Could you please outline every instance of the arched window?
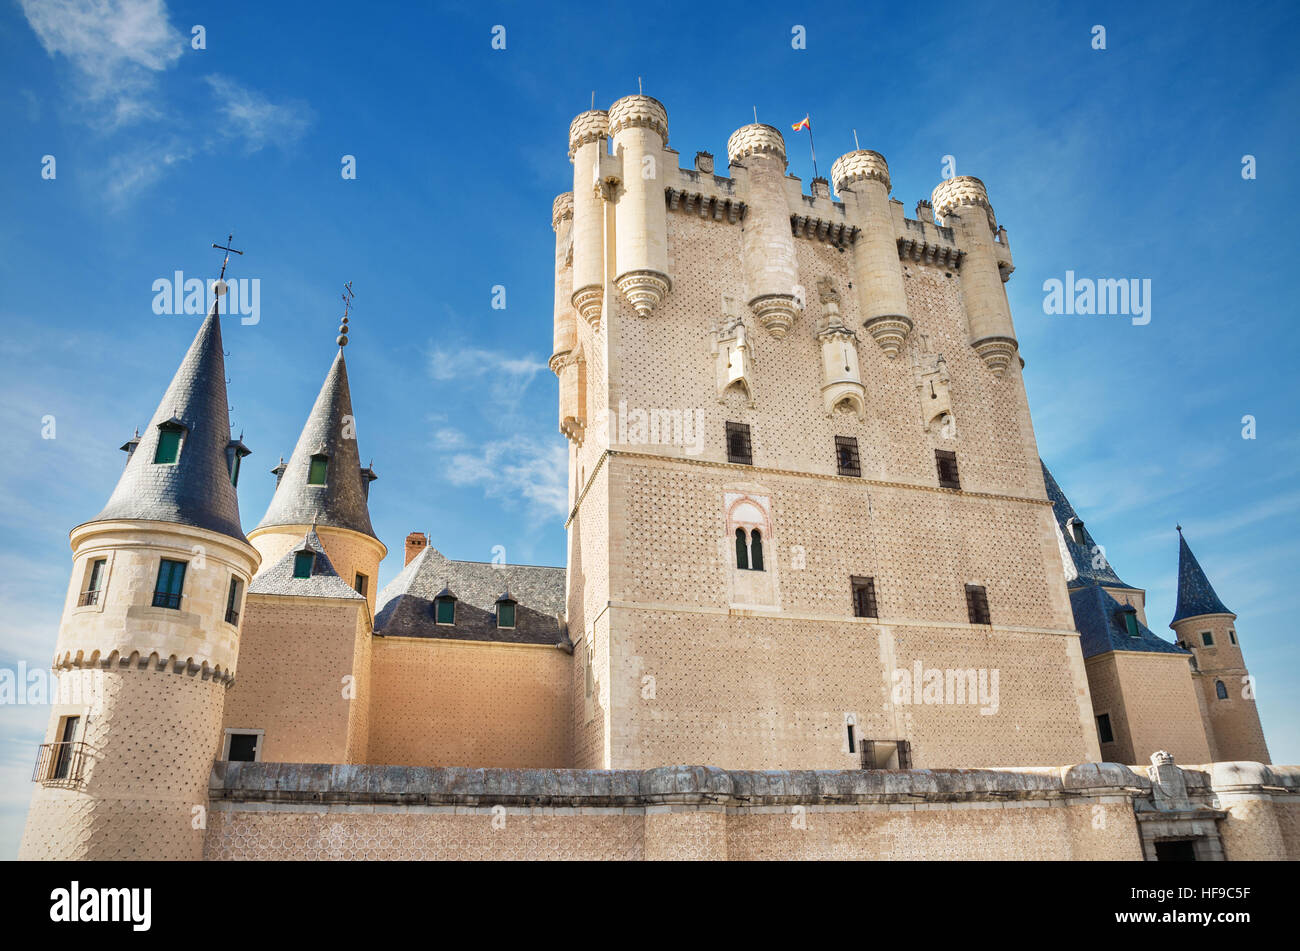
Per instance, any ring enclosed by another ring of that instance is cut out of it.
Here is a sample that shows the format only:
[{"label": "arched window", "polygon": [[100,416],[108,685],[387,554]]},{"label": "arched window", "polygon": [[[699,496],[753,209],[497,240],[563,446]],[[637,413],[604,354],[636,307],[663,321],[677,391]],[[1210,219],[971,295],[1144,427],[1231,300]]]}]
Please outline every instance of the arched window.
[{"label": "arched window", "polygon": [[754,529],[751,534],[751,562],[752,570],[759,571],[764,571],[761,533],[758,529]]},{"label": "arched window", "polygon": [[1216,680],[1216,684],[1215,686],[1217,699],[1224,700],[1228,699],[1228,693],[1225,684],[1220,680]]},{"label": "arched window", "polygon": [[736,564],[738,569],[749,569],[748,553],[748,549],[744,528],[737,528],[735,533],[736,543]]},{"label": "arched window", "polygon": [[311,456],[308,478],[308,485],[325,485],[327,481],[328,471],[328,456],[321,454]]}]

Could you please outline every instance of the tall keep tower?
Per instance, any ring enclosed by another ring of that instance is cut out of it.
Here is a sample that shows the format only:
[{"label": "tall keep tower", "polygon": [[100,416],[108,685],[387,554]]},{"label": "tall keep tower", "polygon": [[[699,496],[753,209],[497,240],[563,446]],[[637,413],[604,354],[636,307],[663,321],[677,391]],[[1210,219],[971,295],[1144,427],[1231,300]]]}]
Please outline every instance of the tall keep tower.
[{"label": "tall keep tower", "polygon": [[70,532],[74,564],[53,664],[59,686],[36,775],[37,783],[20,850],[21,859],[200,859],[209,779],[218,748],[225,690],[235,677],[243,596],[260,559],[241,531],[235,485],[246,448],[230,434],[220,321],[214,304],[143,434],[123,447],[129,454],[124,473],[103,512]]},{"label": "tall keep tower", "polygon": [[1171,625],[1181,646],[1191,651],[1194,657],[1193,679],[1203,699],[1205,726],[1213,761],[1251,761],[1271,763],[1254,697],[1254,684],[1246,668],[1235,625],[1236,617],[1220,600],[1187,543],[1179,526],[1179,561],[1177,606]]},{"label": "tall keep tower", "polygon": [[[1016,354],[1015,334],[1002,285],[1013,269],[1007,242],[978,179],[947,182],[934,193],[945,224],[923,212],[913,221],[890,196],[889,168],[880,153],[860,149],[836,161],[831,184],[818,178],[807,195],[788,169],[781,131],[755,122],[729,136],[726,175],[704,151],[685,169],[668,143],[668,113],[659,101],[638,94],[577,116],[569,129],[574,191],[556,198],[555,370],[560,380],[560,428],[571,441],[567,624],[575,647],[575,766],[639,768],[670,762],[706,762],[730,768],[843,768],[863,765],[966,766],[1079,762],[1100,758],[1084,668]],[[962,694],[923,698],[924,680],[964,677]],[[964,687],[1000,677],[1000,700],[980,705]]]}]

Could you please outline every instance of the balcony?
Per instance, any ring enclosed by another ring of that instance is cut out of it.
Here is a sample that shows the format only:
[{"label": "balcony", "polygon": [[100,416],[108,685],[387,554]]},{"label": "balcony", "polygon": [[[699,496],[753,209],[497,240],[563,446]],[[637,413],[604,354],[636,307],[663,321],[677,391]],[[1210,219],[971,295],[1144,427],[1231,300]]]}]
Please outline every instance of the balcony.
[{"label": "balcony", "polygon": [[100,592],[98,589],[93,589],[82,592],[79,597],[78,606],[82,607],[86,606],[90,606],[98,604]]},{"label": "balcony", "polygon": [[33,772],[32,781],[47,786],[76,787],[83,782],[84,767],[88,756],[88,746],[82,741],[43,743],[39,748],[36,764]]}]

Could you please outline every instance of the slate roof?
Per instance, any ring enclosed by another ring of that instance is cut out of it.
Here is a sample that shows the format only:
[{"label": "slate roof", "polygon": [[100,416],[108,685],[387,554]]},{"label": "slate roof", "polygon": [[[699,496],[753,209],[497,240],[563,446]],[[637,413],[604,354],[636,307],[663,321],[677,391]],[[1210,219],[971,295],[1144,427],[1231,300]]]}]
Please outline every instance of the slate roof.
[{"label": "slate roof", "polygon": [[[494,564],[449,560],[431,546],[422,550],[378,595],[375,627],[377,635],[441,638],[512,643],[557,644],[567,639],[560,618],[565,610],[565,568]],[[433,599],[447,588],[457,599],[454,625],[436,625]],[[496,625],[496,602],[506,589],[517,603],[515,628],[499,629]]]},{"label": "slate roof", "polygon": [[[367,493],[360,461],[344,353],[340,348],[328,373],[266,512],[257,529],[283,525],[316,525],[350,529],[376,538],[368,510]],[[326,485],[321,486],[307,485],[311,456],[324,453],[329,459]],[[345,433],[345,416],[349,427]]]},{"label": "slate roof", "polygon": [[1107,557],[1098,568],[1093,567],[1094,551],[1098,546],[1084,523],[1083,529],[1084,540],[1082,544],[1075,541],[1072,533],[1067,526],[1072,518],[1078,518],[1077,514],[1045,464],[1040,460],[1048,498],[1052,502],[1054,513],[1065,549],[1077,574],[1075,578],[1069,580],[1068,585],[1072,588],[1096,584],[1122,588],[1133,588],[1118,578]]},{"label": "slate roof", "polygon": [[1070,590],[1070,599],[1076,627],[1080,634],[1082,651],[1085,659],[1114,650],[1191,655],[1190,652],[1178,647],[1155,634],[1138,620],[1139,637],[1130,637],[1123,619],[1123,605],[1096,583]]},{"label": "slate roof", "polygon": [[[205,319],[128,462],[115,489],[103,510],[90,521],[137,519],[164,521],[199,527],[244,541],[235,488],[231,483],[226,452],[231,440],[220,320],[214,309]],[[154,464],[161,424],[173,420],[185,427],[179,456],[175,464]]]},{"label": "slate roof", "polygon": [[1187,618],[1211,614],[1233,614],[1219,598],[1184,538],[1180,527],[1179,532],[1179,563],[1177,605],[1172,624]]},{"label": "slate roof", "polygon": [[[248,588],[249,594],[266,594],[365,601],[365,597],[351,587],[337,574],[314,528],[304,536],[303,543],[273,564],[259,572],[252,580]],[[294,578],[293,572],[296,555],[306,548],[316,553],[311,576],[307,578]]]}]

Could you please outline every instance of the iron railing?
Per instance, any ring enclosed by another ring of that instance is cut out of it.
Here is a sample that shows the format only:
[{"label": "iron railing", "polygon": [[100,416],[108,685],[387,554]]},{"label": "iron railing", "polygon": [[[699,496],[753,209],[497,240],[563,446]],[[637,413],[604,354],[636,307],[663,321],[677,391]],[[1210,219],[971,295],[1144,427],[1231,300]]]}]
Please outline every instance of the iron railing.
[{"label": "iron railing", "polygon": [[82,782],[88,749],[84,741],[68,741],[42,744],[39,748],[32,780],[47,785],[77,785]]},{"label": "iron railing", "polygon": [[98,589],[93,589],[82,592],[79,599],[78,606],[88,606],[97,604],[100,592]]}]

